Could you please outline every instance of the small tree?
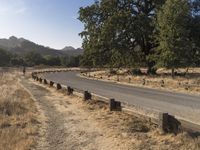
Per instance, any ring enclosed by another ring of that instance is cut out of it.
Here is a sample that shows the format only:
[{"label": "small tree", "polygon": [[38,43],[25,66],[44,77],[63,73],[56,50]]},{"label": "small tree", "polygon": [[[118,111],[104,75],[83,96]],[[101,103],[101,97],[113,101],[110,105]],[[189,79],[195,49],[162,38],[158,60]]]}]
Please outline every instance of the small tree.
[{"label": "small tree", "polygon": [[188,66],[191,58],[190,55],[191,49],[191,45],[188,36],[189,36],[189,32],[187,27],[190,15],[190,6],[187,0],[166,0],[166,2],[162,7],[158,13],[157,15],[156,24],[156,28],[158,33],[157,38],[156,37],[159,46],[157,47],[156,52],[158,57],[156,57],[157,66],[162,67],[164,67],[172,69],[172,77],[174,77],[174,70],[175,68]]}]

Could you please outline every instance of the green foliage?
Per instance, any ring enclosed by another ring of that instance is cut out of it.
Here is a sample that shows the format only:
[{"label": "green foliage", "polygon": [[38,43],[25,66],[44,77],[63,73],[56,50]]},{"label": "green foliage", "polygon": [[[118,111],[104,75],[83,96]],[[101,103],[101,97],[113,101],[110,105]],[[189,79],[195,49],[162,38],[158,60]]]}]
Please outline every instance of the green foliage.
[{"label": "green foliage", "polygon": [[63,56],[61,57],[49,55],[45,56],[43,56],[39,53],[35,52],[29,52],[27,53],[23,56],[15,54],[12,54],[4,50],[0,49],[0,66],[25,66],[23,65],[29,66],[42,65],[40,64],[51,66],[56,66],[73,67],[79,67],[80,63],[81,56]]},{"label": "green foliage", "polygon": [[132,72],[131,70],[132,75],[142,75],[142,73],[140,69],[138,68],[134,68],[133,70],[132,68]]},{"label": "green foliage", "polygon": [[147,71],[147,74],[154,75],[158,74],[156,73],[157,69],[154,67],[153,67]]},{"label": "green foliage", "polygon": [[2,49],[0,49],[0,66],[9,66],[10,62],[10,58],[11,58],[10,54],[6,51]]},{"label": "green foliage", "polygon": [[24,58],[24,63],[29,66],[31,66],[43,64],[45,63],[45,60],[42,56],[42,55],[33,51],[32,51],[28,53],[27,52]]},{"label": "green foliage", "polygon": [[188,22],[190,17],[190,9],[189,4],[187,0],[167,0],[160,10],[157,15],[156,25],[156,29],[158,30],[157,38],[158,44],[159,45],[156,49],[157,58],[156,62],[159,67],[176,68],[190,65],[189,63],[191,59],[191,43],[189,39],[189,31],[187,27]]},{"label": "green foliage", "polygon": [[200,11],[200,4],[199,0],[119,0],[96,0],[95,3],[84,8],[80,8],[79,15],[79,19],[84,25],[84,31],[80,33],[80,34],[83,39],[84,54],[82,58],[81,63],[83,66],[96,67],[106,66],[119,68],[122,67],[148,67],[148,73],[156,73],[155,66],[160,66],[169,68],[176,67],[195,66],[200,66]]},{"label": "green foliage", "polygon": [[192,58],[191,60],[193,65],[197,66],[198,68],[200,65],[200,41],[199,43],[200,39],[200,1],[198,0],[194,0],[193,2],[192,0],[191,9],[192,11],[190,20],[189,25],[190,32],[190,36],[189,37],[192,44],[192,53],[191,51]]},{"label": "green foliage", "polygon": [[80,8],[79,15],[80,13],[79,20],[84,23],[85,27],[84,31],[80,34],[83,38],[83,47],[85,51],[83,58],[83,65],[98,66],[102,66],[109,65],[113,67],[130,67],[136,65],[144,64],[150,67],[151,62],[146,58],[151,52],[154,45],[152,42],[152,35],[154,28],[153,24],[152,24],[155,10],[163,3],[163,0],[150,0],[146,1],[124,0],[100,0],[102,1],[97,1],[92,5],[84,8]]},{"label": "green foliage", "polygon": [[61,65],[61,61],[59,57],[57,56],[53,56],[49,55],[45,57],[45,64],[51,66],[60,66]]},{"label": "green foliage", "polygon": [[64,56],[60,58],[61,62],[62,67],[63,66],[70,67],[78,67],[80,64],[80,57],[82,56]]},{"label": "green foliage", "polygon": [[28,53],[25,57],[26,63],[28,66],[31,66],[43,64],[50,66],[58,66],[73,67],[77,67],[79,66],[80,56],[63,56],[61,57],[49,55],[43,57],[43,56],[38,53],[32,52]]},{"label": "green foliage", "polygon": [[11,58],[10,62],[12,66],[23,66],[24,64],[24,59],[21,57],[17,55],[13,55]]},{"label": "green foliage", "polygon": [[66,67],[69,61],[69,57],[67,56],[63,56],[61,58],[60,57],[61,65]]},{"label": "green foliage", "polygon": [[69,67],[78,67],[80,64],[80,57],[82,56],[70,56],[69,59],[69,63],[66,65]]}]

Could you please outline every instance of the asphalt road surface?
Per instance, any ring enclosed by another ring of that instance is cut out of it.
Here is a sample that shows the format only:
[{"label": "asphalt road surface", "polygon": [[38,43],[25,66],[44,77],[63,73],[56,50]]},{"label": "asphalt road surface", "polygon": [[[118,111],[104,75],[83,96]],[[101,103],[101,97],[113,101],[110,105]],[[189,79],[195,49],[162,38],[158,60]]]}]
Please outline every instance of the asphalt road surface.
[{"label": "asphalt road surface", "polygon": [[119,101],[126,102],[130,104],[140,106],[147,107],[151,109],[169,113],[170,114],[183,118],[194,123],[200,124],[200,96],[196,96],[178,93],[152,89],[137,87],[130,86],[126,85],[121,85],[114,83],[93,80],[82,78],[77,76],[78,72],[62,72],[58,73],[50,73],[43,75],[49,80],[51,80],[61,84],[69,86],[83,90],[87,90],[96,94],[110,98],[114,98]]}]

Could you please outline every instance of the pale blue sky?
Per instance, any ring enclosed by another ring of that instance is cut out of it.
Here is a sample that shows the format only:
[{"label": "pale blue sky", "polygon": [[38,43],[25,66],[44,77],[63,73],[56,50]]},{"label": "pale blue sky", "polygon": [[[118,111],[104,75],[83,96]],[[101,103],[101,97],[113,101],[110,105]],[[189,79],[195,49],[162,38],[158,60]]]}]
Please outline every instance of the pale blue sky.
[{"label": "pale blue sky", "polygon": [[54,48],[60,49],[66,46],[73,46],[76,48],[81,47],[82,40],[78,35],[83,29],[83,25],[78,19],[77,21],[79,7],[84,6],[91,4],[95,0],[0,0],[0,38],[7,38],[13,35],[19,37],[23,37],[37,43]]}]

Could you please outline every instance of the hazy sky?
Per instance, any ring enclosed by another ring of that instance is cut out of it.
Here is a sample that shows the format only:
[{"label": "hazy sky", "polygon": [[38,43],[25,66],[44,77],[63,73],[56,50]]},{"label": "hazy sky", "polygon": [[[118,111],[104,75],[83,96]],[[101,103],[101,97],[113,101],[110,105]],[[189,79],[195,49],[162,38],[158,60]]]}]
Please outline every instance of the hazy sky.
[{"label": "hazy sky", "polygon": [[84,6],[91,4],[95,0],[0,0],[0,38],[7,38],[13,35],[19,37],[23,37],[39,44],[52,47],[53,48],[57,48],[61,49],[65,46],[81,47],[82,40],[78,35],[83,29],[83,25],[78,19],[77,21],[79,7]]}]

